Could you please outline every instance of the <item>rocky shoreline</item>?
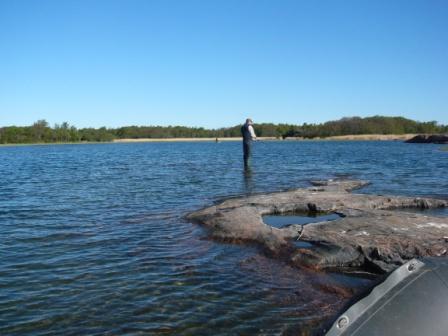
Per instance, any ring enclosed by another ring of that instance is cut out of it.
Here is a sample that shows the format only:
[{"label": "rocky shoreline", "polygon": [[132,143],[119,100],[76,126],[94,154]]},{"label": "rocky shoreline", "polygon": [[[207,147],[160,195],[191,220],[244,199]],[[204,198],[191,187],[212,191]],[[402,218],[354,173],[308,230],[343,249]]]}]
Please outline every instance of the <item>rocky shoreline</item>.
[{"label": "rocky shoreline", "polygon": [[[350,192],[366,185],[368,181],[350,180],[312,181],[312,187],[283,192],[264,194],[226,200],[219,204],[188,214],[186,219],[206,226],[212,238],[235,242],[251,242],[259,244],[270,253],[278,256],[299,267],[345,271],[349,269],[362,269],[377,273],[389,272],[413,258],[429,256],[446,256],[448,249],[448,218],[429,216],[422,213],[405,212],[407,208],[425,209],[443,207],[448,207],[448,201],[428,198],[356,194]],[[306,212],[321,213],[336,213],[340,215],[339,220],[303,225],[291,225],[280,228],[271,227],[263,222],[263,215],[302,213]],[[309,248],[298,247],[297,240],[311,244]]]},{"label": "rocky shoreline", "polygon": [[412,138],[405,141],[407,143],[425,143],[444,144],[448,144],[448,135],[438,134],[429,135],[421,134],[423,135],[418,135]]}]

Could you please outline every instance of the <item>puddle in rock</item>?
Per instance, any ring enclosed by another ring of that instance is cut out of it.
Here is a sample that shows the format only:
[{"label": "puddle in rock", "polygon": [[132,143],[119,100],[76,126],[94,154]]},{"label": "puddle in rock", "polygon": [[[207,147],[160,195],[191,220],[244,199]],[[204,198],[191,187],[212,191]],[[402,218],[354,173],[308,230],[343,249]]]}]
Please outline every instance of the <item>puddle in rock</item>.
[{"label": "puddle in rock", "polygon": [[300,248],[309,249],[313,247],[313,244],[310,243],[305,241],[297,240],[295,242],[294,240],[294,245],[298,248]]},{"label": "puddle in rock", "polygon": [[[273,227],[280,228],[295,224],[302,225],[313,223],[331,221],[337,220],[341,218],[341,216],[335,213],[317,213],[311,212],[309,213],[301,213],[274,215],[269,215],[263,216],[264,223]],[[305,241],[297,240],[293,242],[297,248],[301,248],[308,249],[313,248],[313,244]]]},{"label": "puddle in rock", "polygon": [[303,225],[313,223],[329,221],[340,219],[341,217],[340,215],[333,213],[328,214],[328,213],[324,214],[314,213],[305,213],[307,214],[279,215],[271,215],[263,216],[263,220],[265,224],[278,228],[281,228],[287,226],[296,224]]}]

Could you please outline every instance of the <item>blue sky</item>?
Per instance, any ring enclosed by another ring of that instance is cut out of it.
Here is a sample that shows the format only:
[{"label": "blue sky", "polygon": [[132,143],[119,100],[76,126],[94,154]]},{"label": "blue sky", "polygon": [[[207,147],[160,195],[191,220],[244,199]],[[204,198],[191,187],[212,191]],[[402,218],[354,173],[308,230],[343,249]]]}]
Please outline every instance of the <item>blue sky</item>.
[{"label": "blue sky", "polygon": [[66,0],[48,1],[0,0],[0,125],[28,125],[39,119],[45,119],[51,123],[66,121],[78,127],[114,127],[128,125],[181,125],[213,128],[231,126],[242,122],[248,115],[257,122],[292,123],[298,124],[322,122],[348,116],[367,116],[378,115],[401,116],[422,121],[434,120],[448,125],[448,1],[426,0],[286,1],[210,0],[196,1],[106,0]]}]

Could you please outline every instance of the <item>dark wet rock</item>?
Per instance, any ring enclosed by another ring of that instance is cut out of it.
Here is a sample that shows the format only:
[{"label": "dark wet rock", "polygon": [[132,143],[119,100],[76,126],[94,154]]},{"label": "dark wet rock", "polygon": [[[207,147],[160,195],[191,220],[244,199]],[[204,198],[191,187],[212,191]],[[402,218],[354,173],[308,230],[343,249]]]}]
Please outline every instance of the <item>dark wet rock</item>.
[{"label": "dark wet rock", "polygon": [[[318,269],[330,268],[332,269],[363,268],[380,273],[390,271],[412,258],[426,256],[446,256],[448,248],[448,218],[427,216],[423,214],[401,211],[407,208],[417,208],[424,209],[448,206],[448,201],[428,198],[355,194],[348,192],[366,185],[368,181],[342,180],[312,181],[313,186],[309,188],[231,199],[187,215],[188,219],[202,224],[209,228],[212,237],[228,241],[256,242],[272,253],[282,255],[295,265]],[[303,213],[310,212],[337,213],[342,216],[339,220],[302,225],[292,225],[281,228],[275,228],[265,224],[261,216],[275,214]],[[295,240],[310,243],[313,248],[303,248],[294,244]]]},{"label": "dark wet rock", "polygon": [[438,134],[434,135],[418,135],[412,138],[405,141],[405,142],[410,143],[427,143],[444,144],[448,144],[448,135]]}]

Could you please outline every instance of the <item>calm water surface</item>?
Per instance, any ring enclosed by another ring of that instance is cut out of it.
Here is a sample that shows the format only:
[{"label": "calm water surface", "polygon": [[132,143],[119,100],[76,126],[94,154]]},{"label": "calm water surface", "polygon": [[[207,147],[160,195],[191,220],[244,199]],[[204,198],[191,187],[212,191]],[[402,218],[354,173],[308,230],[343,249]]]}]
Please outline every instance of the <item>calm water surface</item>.
[{"label": "calm water surface", "polygon": [[242,174],[241,143],[157,143],[0,147],[0,335],[86,334],[91,335],[143,334],[154,335],[305,335],[317,330],[343,306],[352,295],[369,285],[371,281],[334,274],[315,274],[296,269],[263,255],[256,247],[218,243],[208,239],[203,229],[184,220],[185,214],[227,197],[307,186],[308,179],[344,176],[371,180],[372,184],[361,191],[366,193],[420,195],[448,198],[448,154],[435,145],[406,144],[395,142],[262,142],[255,144],[252,175]]}]

